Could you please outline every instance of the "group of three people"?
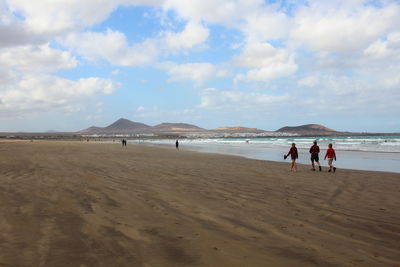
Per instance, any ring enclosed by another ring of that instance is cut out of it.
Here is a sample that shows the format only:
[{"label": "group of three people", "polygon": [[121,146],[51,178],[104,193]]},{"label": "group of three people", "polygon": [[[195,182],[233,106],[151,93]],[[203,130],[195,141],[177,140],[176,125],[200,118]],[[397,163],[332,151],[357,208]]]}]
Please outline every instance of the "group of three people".
[{"label": "group of three people", "polygon": [[[314,141],[313,144],[309,150],[309,152],[311,155],[311,160],[312,168],[311,170],[315,171],[315,166],[314,162],[318,163],[319,171],[323,171],[321,165],[319,161],[319,154],[320,150],[318,144],[317,146],[317,141]],[[333,162],[334,159],[336,162],[336,156],[335,151],[333,148],[332,144],[329,144],[324,159],[325,161],[328,157],[329,172],[333,171],[334,172],[336,171],[336,167],[334,167]],[[289,151],[287,155],[284,156],[285,160],[290,154],[292,160],[291,167],[291,171],[297,171],[296,161],[298,158],[298,152],[295,143],[292,143],[292,146]]]}]

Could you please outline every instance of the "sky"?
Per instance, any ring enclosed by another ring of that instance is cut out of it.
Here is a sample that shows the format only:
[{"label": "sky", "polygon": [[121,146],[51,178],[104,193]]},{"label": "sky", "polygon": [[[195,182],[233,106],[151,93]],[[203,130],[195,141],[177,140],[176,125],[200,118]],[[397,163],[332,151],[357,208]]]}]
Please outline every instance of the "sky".
[{"label": "sky", "polygon": [[0,0],[0,132],[27,131],[77,131],[93,125],[104,127],[121,118],[153,125],[165,122],[184,122],[208,129],[224,126],[238,126],[255,127],[266,130],[275,130],[281,127],[317,123],[337,130],[364,132],[400,132],[400,0],[366,1],[362,0],[115,0]]}]

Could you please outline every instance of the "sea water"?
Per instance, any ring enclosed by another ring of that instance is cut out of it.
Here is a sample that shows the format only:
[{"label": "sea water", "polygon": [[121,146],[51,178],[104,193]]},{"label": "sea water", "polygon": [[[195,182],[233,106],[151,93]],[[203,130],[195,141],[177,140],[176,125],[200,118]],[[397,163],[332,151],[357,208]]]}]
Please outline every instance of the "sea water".
[{"label": "sea water", "polygon": [[[326,162],[323,160],[328,144],[332,143],[337,155],[337,161],[333,164],[338,168],[342,168],[364,170],[383,171],[400,173],[400,136],[352,136],[330,137],[273,137],[251,138],[210,138],[180,139],[180,149],[204,152],[236,155],[255,159],[277,161],[285,161],[283,155],[288,153],[292,143],[295,143],[299,153],[298,163],[310,164],[310,155],[308,151],[315,139],[320,147],[320,161],[323,166],[327,166]],[[175,145],[175,140],[159,140],[145,141],[156,144]]]}]

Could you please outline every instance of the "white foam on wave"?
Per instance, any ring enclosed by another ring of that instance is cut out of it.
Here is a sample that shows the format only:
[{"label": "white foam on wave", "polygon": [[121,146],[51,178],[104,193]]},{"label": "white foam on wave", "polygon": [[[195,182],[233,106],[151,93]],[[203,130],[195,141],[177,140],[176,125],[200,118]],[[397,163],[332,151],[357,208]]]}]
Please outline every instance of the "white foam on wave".
[{"label": "white foam on wave", "polygon": [[[327,148],[329,143],[332,143],[335,149],[341,151],[359,151],[382,152],[391,152],[400,153],[400,139],[397,135],[392,137],[386,136],[375,136],[373,137],[325,137],[321,138],[315,137],[306,138],[286,137],[288,138],[280,137],[246,138],[197,138],[191,139],[189,138],[180,140],[181,143],[192,144],[214,144],[238,146],[248,146],[252,147],[254,146],[268,148],[268,147],[275,148],[287,148],[294,142],[299,149],[308,149],[312,144],[314,140],[317,140],[322,151]],[[160,139],[151,141],[149,142],[160,144],[172,144],[176,140]]]},{"label": "white foam on wave", "polygon": [[[303,149],[309,148],[312,144],[314,140],[318,140],[318,144],[321,149],[326,149],[329,143],[332,143],[336,150],[362,151],[381,152],[400,152],[400,137],[388,137],[384,136],[382,137],[367,138],[359,137],[340,137],[308,138],[297,138],[293,137],[283,138],[282,137],[276,138],[210,138],[182,139],[181,142],[191,144],[215,144],[256,146],[268,148],[269,147],[287,147],[291,145],[291,143],[296,143],[296,146]],[[168,143],[172,141],[164,140],[155,140],[152,142],[161,143]]]}]

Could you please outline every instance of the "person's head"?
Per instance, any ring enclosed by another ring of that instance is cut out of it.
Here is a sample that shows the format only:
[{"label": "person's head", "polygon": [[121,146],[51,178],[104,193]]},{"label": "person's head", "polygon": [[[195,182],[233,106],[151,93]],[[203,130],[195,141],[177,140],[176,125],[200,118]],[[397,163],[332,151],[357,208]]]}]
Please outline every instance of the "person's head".
[{"label": "person's head", "polygon": [[317,146],[317,141],[316,140],[313,142],[315,146],[316,144]]},{"label": "person's head", "polygon": [[331,147],[334,145],[330,144],[328,146],[329,148],[333,148]]},{"label": "person's head", "polygon": [[295,143],[292,143],[292,147],[295,147]]}]

